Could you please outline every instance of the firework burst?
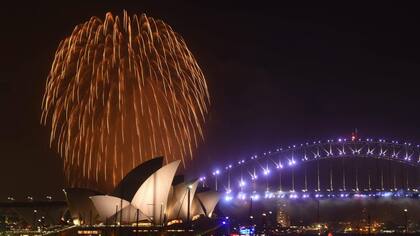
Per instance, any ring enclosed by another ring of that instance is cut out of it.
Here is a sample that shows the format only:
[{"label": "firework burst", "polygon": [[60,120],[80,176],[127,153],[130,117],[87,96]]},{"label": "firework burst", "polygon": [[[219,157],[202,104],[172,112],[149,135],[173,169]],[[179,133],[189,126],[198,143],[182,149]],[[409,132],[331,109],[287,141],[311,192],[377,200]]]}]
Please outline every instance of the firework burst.
[{"label": "firework burst", "polygon": [[206,82],[202,72],[195,59],[182,38],[163,22],[144,15],[129,17],[125,11],[123,17],[114,16],[110,13],[106,14],[105,21],[93,16],[89,21],[75,27],[71,35],[62,41],[57,49],[47,81],[42,107],[41,124],[51,125],[50,144],[56,146],[64,161],[64,169],[68,183],[72,186],[86,186],[109,190],[113,186],[129,171],[142,162],[159,155],[165,156],[167,162],[180,158],[184,165],[188,159],[192,158],[193,152],[203,135],[203,126],[209,103],[209,97]]}]

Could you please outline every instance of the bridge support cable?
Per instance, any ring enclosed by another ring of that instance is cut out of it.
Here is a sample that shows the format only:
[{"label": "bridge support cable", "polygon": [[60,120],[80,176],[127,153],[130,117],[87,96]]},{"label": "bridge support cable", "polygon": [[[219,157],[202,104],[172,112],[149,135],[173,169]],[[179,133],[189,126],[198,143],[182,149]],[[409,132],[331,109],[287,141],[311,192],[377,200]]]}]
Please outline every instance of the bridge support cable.
[{"label": "bridge support cable", "polygon": [[320,180],[319,165],[319,160],[317,160],[317,190],[319,193],[320,189]]},{"label": "bridge support cable", "polygon": [[[415,185],[418,190],[420,190],[419,177],[419,168],[417,165],[415,168]],[[417,148],[418,153],[419,153],[417,162],[420,163],[420,147]]]},{"label": "bridge support cable", "polygon": [[307,167],[305,164],[304,173],[304,192],[308,191],[307,180]]},{"label": "bridge support cable", "polygon": [[380,191],[381,187],[381,182],[380,165],[380,161],[379,163],[380,159],[378,157],[375,161],[375,182],[374,189],[378,190],[379,189]]},{"label": "bridge support cable", "polygon": [[282,171],[279,171],[279,191],[282,192],[283,191],[282,184]]},{"label": "bridge support cable", "polygon": [[400,166],[400,173],[401,173],[400,177],[401,189],[404,189],[405,185],[405,177],[404,168],[401,164]]},{"label": "bridge support cable", "polygon": [[256,179],[257,176],[255,166],[254,168],[254,172],[252,173],[254,173],[253,188],[253,192],[255,192],[257,188],[257,177]]},{"label": "bridge support cable", "polygon": [[356,163],[355,178],[355,190],[358,191],[359,191],[358,175],[358,166]]},{"label": "bridge support cable", "polygon": [[[270,190],[269,185],[268,177],[269,176],[265,176],[266,184],[266,191],[268,192]],[[266,167],[265,171],[267,171],[267,175],[268,175],[269,171],[269,165],[267,160]]]},{"label": "bridge support cable", "polygon": [[344,158],[342,158],[342,190],[345,191],[346,191],[346,180],[345,171]]},{"label": "bridge support cable", "polygon": [[219,175],[215,175],[215,190],[217,193],[218,189],[218,177],[217,176]]},{"label": "bridge support cable", "polygon": [[394,168],[393,173],[393,190],[396,191],[397,190],[396,179],[396,172]]},{"label": "bridge support cable", "polygon": [[369,168],[368,173],[368,190],[371,191],[372,190],[371,185],[371,172]]},{"label": "bridge support cable", "polygon": [[266,191],[268,192],[269,191],[269,187],[268,178],[264,178],[266,179]]},{"label": "bridge support cable", "polygon": [[228,173],[228,191],[232,190],[231,189],[231,177],[230,170],[229,168],[227,175]]},{"label": "bridge support cable", "polygon": [[333,164],[331,163],[330,167],[329,180],[330,186],[329,191],[331,191],[332,193],[333,189],[333,169],[332,171],[333,167]]},{"label": "bridge support cable", "polygon": [[380,179],[381,187],[381,191],[385,190],[384,189],[384,177],[383,172],[383,168],[381,165],[381,172]]},{"label": "bridge support cable", "polygon": [[240,168],[240,192],[243,192],[243,186],[244,188],[243,184],[244,186],[243,182],[244,184],[243,175],[243,165],[241,165]]},{"label": "bridge support cable", "polygon": [[295,192],[295,172],[293,166],[291,169],[292,173],[292,177],[291,181],[292,183],[292,187],[291,191],[294,192]]},{"label": "bridge support cable", "polygon": [[389,161],[387,161],[388,166],[387,169],[388,174],[387,175],[387,180],[386,178],[387,188],[390,190],[392,190],[392,175],[391,162]]}]

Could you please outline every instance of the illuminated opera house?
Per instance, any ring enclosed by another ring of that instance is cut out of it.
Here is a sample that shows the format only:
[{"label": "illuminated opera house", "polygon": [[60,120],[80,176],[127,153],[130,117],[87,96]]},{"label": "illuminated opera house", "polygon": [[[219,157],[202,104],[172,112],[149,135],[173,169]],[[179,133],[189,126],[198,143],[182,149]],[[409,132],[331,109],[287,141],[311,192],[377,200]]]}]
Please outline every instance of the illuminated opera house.
[{"label": "illuminated opera house", "polygon": [[184,182],[183,176],[174,176],[181,161],[175,161],[163,166],[163,157],[158,157],[143,163],[128,173],[116,187],[110,195],[105,195],[98,192],[87,189],[79,188],[70,188],[64,190],[68,204],[70,215],[75,225],[84,224],[129,224],[140,223],[143,225],[169,225],[175,223],[179,223],[197,219],[201,217],[211,217],[214,209],[219,199],[218,193],[210,190],[207,191],[197,192],[198,181]]}]

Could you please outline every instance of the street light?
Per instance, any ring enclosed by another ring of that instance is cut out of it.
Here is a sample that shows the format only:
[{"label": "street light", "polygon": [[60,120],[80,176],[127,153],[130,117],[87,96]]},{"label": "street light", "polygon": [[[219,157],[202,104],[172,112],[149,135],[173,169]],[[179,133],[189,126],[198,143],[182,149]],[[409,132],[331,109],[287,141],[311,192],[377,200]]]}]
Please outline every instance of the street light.
[{"label": "street light", "polygon": [[202,184],[203,189],[205,186],[205,182],[206,178],[207,177],[203,176],[199,178],[199,180]]},{"label": "street light", "polygon": [[215,170],[213,173],[213,176],[215,176],[215,190],[218,191],[218,179],[217,181],[218,176],[220,173],[220,171],[219,170]]}]

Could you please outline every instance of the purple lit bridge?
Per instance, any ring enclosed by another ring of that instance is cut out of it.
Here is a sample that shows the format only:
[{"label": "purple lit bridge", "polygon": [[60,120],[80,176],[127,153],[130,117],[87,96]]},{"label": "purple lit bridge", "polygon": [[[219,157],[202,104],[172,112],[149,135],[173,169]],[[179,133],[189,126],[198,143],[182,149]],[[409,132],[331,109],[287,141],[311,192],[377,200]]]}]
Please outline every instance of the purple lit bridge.
[{"label": "purple lit bridge", "polygon": [[207,175],[200,176],[201,185],[210,187],[222,193],[224,201],[239,200],[288,199],[371,198],[419,198],[420,170],[420,146],[405,142],[353,138],[311,142],[268,151],[258,155],[254,155],[248,158],[232,161],[219,168],[212,169]]}]

